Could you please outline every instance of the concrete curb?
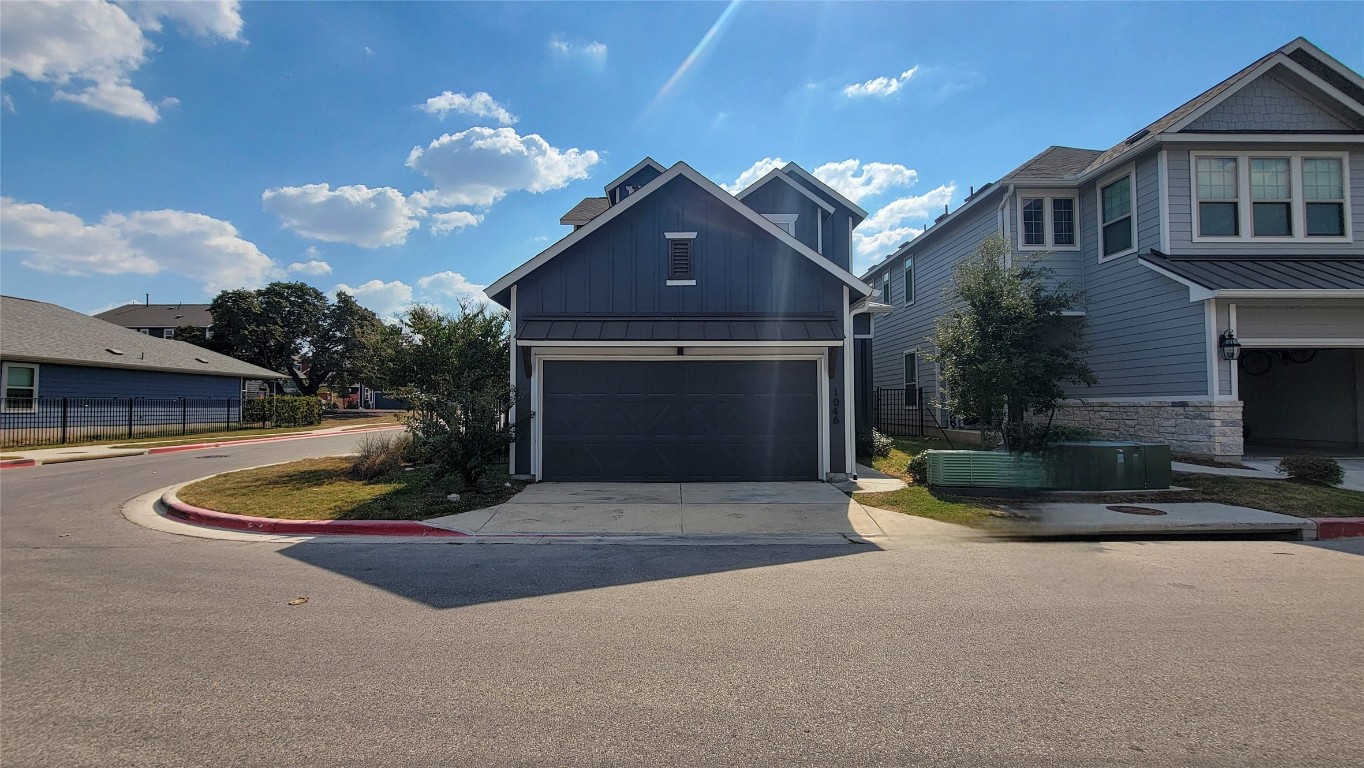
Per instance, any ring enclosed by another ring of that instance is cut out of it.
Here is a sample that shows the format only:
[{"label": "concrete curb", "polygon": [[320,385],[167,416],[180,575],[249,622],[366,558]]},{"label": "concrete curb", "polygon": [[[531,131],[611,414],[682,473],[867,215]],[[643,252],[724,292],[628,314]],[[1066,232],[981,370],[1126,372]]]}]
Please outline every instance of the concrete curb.
[{"label": "concrete curb", "polygon": [[0,470],[7,469],[14,469],[38,466],[38,462],[33,459],[13,459],[11,460],[0,460]]},{"label": "concrete curb", "polygon": [[196,525],[236,531],[294,535],[328,535],[422,537],[469,537],[467,533],[428,525],[415,521],[385,520],[289,520],[237,515],[196,507],[180,500],[172,488],[163,494],[161,500],[169,517]]},{"label": "concrete curb", "polygon": [[1316,538],[1321,540],[1357,537],[1364,537],[1364,517],[1355,517],[1351,518],[1311,518],[1316,524]]}]

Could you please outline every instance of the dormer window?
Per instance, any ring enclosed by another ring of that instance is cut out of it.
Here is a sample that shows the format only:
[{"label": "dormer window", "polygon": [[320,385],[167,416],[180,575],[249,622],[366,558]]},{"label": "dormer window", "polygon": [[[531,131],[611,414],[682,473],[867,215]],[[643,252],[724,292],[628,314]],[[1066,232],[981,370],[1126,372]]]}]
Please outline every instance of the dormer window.
[{"label": "dormer window", "polygon": [[694,251],[695,232],[666,232],[665,236],[667,243],[667,276],[666,284],[670,286],[682,286],[695,285],[694,269],[695,249]]},{"label": "dormer window", "polygon": [[1059,195],[1022,193],[1019,198],[1020,208],[1019,236],[1020,248],[1026,250],[1037,250],[1051,248],[1075,248],[1077,244],[1076,233],[1077,198],[1072,194]]},{"label": "dormer window", "polygon": [[763,214],[764,217],[778,226],[794,237],[796,233],[795,226],[799,214]]}]

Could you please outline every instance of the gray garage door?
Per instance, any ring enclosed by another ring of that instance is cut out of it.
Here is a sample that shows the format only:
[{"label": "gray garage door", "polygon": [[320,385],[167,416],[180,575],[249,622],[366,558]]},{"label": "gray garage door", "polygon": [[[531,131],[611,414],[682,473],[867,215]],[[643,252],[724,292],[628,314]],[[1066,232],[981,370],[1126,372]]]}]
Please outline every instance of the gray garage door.
[{"label": "gray garage door", "polygon": [[546,361],[543,370],[543,478],[552,481],[769,481],[818,479],[818,406],[816,367],[814,361],[748,361],[678,360],[672,361]]}]

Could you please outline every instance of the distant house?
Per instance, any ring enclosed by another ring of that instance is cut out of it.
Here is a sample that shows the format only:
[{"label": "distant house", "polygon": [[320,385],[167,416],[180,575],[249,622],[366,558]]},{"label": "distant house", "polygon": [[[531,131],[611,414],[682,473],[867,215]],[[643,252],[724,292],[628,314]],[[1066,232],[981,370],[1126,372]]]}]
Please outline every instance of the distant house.
[{"label": "distant house", "polygon": [[140,304],[132,303],[94,315],[100,319],[145,334],[159,338],[173,339],[176,328],[187,325],[198,328],[208,337],[212,319],[208,304]]},{"label": "distant house", "polygon": [[868,214],[794,163],[775,170],[735,196],[679,161],[668,169],[648,158],[605,186],[605,196],[585,199],[560,220],[575,230],[489,287],[486,295],[511,311],[513,353],[510,375],[517,392],[514,414],[533,415],[511,452],[512,473],[540,480],[674,481],[823,480],[855,472],[852,421],[853,333],[866,319],[871,288],[849,272],[852,230]]},{"label": "distant house", "polygon": [[928,406],[941,401],[937,366],[929,361],[928,333],[946,308],[943,296],[953,266],[989,235],[1003,234],[1015,254],[1040,257],[1059,279],[1085,291],[1085,302],[1071,313],[1087,318],[1088,361],[1098,379],[1097,386],[1075,389],[1055,419],[1109,436],[1166,442],[1181,452],[1236,459],[1248,445],[1355,451],[1364,445],[1364,78],[1301,38],[1275,50],[1105,151],[1052,146],[983,189],[863,275],[895,310],[875,320],[872,381],[886,403],[913,401],[921,390]]},{"label": "distant house", "polygon": [[[243,380],[275,380],[279,374],[184,342],[154,337],[49,303],[4,296],[0,300],[0,389],[4,390],[0,412],[0,428],[7,430],[23,425],[28,428],[54,426],[61,413],[100,414],[84,421],[116,423],[123,418],[125,405],[114,406],[107,402],[114,398],[139,401],[143,407],[126,406],[128,414],[137,409],[143,422],[194,419],[217,422],[238,420]],[[192,417],[186,414],[186,401],[213,402],[212,411]]]}]

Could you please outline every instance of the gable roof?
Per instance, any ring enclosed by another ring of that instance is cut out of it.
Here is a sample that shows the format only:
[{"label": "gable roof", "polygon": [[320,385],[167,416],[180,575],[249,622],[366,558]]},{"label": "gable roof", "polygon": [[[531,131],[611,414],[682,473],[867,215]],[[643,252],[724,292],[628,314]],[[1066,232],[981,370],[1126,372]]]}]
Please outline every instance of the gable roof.
[{"label": "gable roof", "polygon": [[861,219],[866,219],[869,214],[866,210],[850,200],[836,190],[793,162],[788,162],[781,170],[786,173],[794,174],[816,186],[822,192],[832,200],[844,206]]},{"label": "gable roof", "polygon": [[736,197],[741,200],[750,194],[773,180],[779,180],[795,190],[813,202],[822,209],[830,213],[834,212],[835,208],[829,203],[815,194],[806,187],[794,181],[782,169],[775,168],[737,194]]},{"label": "gable roof", "polygon": [[154,337],[50,303],[9,296],[0,296],[0,325],[5,329],[0,338],[0,358],[32,362],[264,379],[283,378],[278,373],[184,342]]},{"label": "gable roof", "polygon": [[192,325],[198,327],[207,327],[213,322],[209,304],[141,304],[131,303],[94,315],[94,317],[128,328],[167,327],[178,327],[184,325]]},{"label": "gable roof", "polygon": [[1008,173],[1005,178],[1022,182],[1028,180],[1064,180],[1084,170],[1102,154],[1102,150],[1095,150],[1053,145]]},{"label": "gable roof", "polygon": [[588,223],[594,218],[607,210],[610,206],[609,199],[605,197],[586,197],[561,217],[560,223],[566,225],[582,225]]},{"label": "gable roof", "polygon": [[622,183],[631,176],[646,167],[652,167],[661,174],[665,172],[665,168],[650,157],[646,157],[634,166],[607,184],[603,189],[609,194],[610,190],[614,188]]},{"label": "gable roof", "polygon": [[671,168],[585,225],[550,246],[485,289],[485,294],[504,307],[509,305],[500,295],[521,279],[548,261],[589,236],[640,201],[678,177],[686,178],[756,225],[765,232],[834,276],[862,295],[868,295],[872,289],[852,274],[799,241],[784,229],[771,222],[680,160]]}]

